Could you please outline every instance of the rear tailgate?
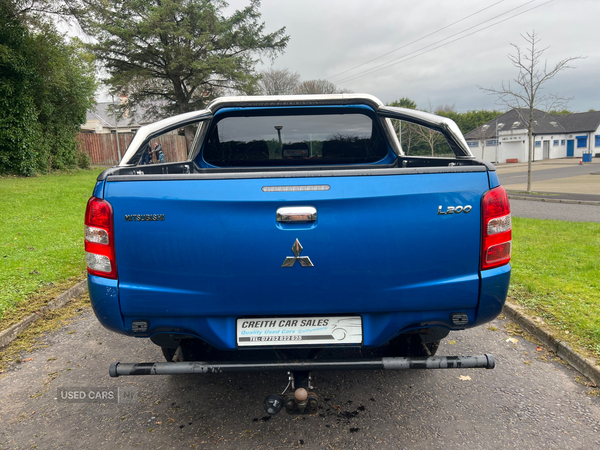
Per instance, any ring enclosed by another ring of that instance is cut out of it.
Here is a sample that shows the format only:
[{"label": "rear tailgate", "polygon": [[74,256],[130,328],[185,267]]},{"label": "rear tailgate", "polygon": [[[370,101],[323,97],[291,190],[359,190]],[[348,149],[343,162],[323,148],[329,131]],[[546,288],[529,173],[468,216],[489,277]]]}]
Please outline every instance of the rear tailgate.
[{"label": "rear tailgate", "polygon": [[[484,167],[473,167],[472,171],[371,176],[346,176],[302,178],[201,179],[116,181],[120,177],[108,177],[104,197],[113,205],[120,305],[125,318],[148,317],[256,316],[401,312],[476,308],[479,294],[480,201],[488,186],[488,177]],[[276,221],[277,208],[292,206],[313,206],[319,216],[315,223],[281,224]],[[291,248],[297,238],[303,248],[301,256],[308,256],[315,267],[304,267],[297,262],[292,268],[282,268],[283,260],[294,255]],[[265,192],[262,188],[273,186],[316,186],[329,186],[328,190],[289,192]],[[438,215],[438,208],[465,206],[473,207],[469,213]]]}]

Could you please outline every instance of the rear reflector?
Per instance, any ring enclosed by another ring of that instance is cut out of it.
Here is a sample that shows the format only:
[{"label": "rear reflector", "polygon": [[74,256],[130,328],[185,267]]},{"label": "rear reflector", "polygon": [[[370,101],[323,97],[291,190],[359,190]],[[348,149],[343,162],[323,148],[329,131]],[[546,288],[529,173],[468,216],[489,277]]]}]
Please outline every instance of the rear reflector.
[{"label": "rear reflector", "polygon": [[507,193],[503,187],[499,186],[487,192],[482,199],[482,231],[481,248],[482,250],[480,266],[481,270],[487,270],[510,263],[512,244],[512,222],[510,212],[510,207]]},{"label": "rear reflector", "polygon": [[115,256],[114,241],[113,214],[112,206],[106,201],[95,197],[91,197],[88,202],[85,215],[85,247],[87,268],[89,274],[106,278],[117,279],[117,272]]},{"label": "rear reflector", "polygon": [[492,265],[501,261],[503,265],[507,262],[503,262],[508,258],[509,260],[511,256],[511,242],[507,242],[500,244],[491,246],[486,253],[486,264]]}]

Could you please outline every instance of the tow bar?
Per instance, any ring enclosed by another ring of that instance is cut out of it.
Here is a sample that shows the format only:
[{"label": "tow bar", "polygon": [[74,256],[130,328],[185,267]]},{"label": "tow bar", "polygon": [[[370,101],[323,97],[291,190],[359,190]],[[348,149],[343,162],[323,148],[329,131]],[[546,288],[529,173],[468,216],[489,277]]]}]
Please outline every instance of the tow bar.
[{"label": "tow bar", "polygon": [[[264,372],[283,371],[288,372],[288,384],[282,394],[268,395],[265,400],[265,409],[268,414],[277,414],[284,407],[289,414],[313,414],[317,412],[319,404],[319,398],[313,391],[311,371],[336,370],[397,370],[420,369],[448,369],[477,368],[492,369],[496,366],[493,356],[489,354],[475,356],[435,356],[424,358],[390,357],[371,359],[339,360],[293,360],[254,362],[203,362],[197,361],[154,363],[123,363],[115,362],[110,365],[109,372],[111,377],[142,375],[166,375],[241,372]],[[291,393],[286,393],[289,387],[293,389]]]}]

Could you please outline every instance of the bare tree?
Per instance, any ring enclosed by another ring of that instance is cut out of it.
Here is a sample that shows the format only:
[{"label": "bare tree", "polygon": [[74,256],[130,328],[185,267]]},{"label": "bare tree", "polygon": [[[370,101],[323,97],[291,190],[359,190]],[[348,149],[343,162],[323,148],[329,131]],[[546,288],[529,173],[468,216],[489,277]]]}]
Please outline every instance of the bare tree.
[{"label": "bare tree", "polygon": [[[391,119],[392,125],[397,135],[403,151],[406,155],[410,155],[411,145],[416,138],[415,133],[416,133],[415,129],[419,126],[408,122],[402,122],[401,120]],[[397,100],[387,103],[387,106],[399,107],[413,109],[417,109],[417,103],[407,97],[403,97]]]},{"label": "bare tree", "polygon": [[430,148],[432,157],[435,156],[435,148],[446,141],[441,133],[425,126],[415,125],[414,128],[415,133],[418,139],[419,140],[424,143]]},{"label": "bare tree", "polygon": [[508,57],[514,67],[518,68],[518,76],[513,79],[514,85],[509,80],[507,84],[503,81],[500,89],[478,87],[489,94],[498,96],[499,102],[510,109],[515,109],[521,119],[528,126],[528,165],[527,192],[531,192],[531,167],[533,151],[533,143],[534,109],[542,109],[546,111],[565,108],[570,99],[549,93],[541,93],[544,84],[555,77],[560,71],[573,67],[568,64],[572,61],[585,58],[580,56],[565,58],[549,68],[547,60],[541,60],[548,47],[539,49],[540,38],[536,32],[521,35],[527,43],[527,47],[522,48],[514,44],[511,44],[517,54],[509,54]]},{"label": "bare tree", "polygon": [[471,132],[473,137],[476,139],[481,142],[481,158],[484,159],[484,155],[486,143],[486,140],[488,136],[489,125],[485,124],[484,124]]},{"label": "bare tree", "polygon": [[299,83],[300,75],[296,72],[292,72],[287,69],[276,69],[270,68],[269,70],[261,72],[261,78],[258,83],[260,92],[264,95],[288,95],[293,94]]},{"label": "bare tree", "polygon": [[294,92],[296,94],[329,94],[348,93],[352,91],[343,89],[338,88],[335,84],[327,80],[323,79],[316,79],[314,80],[309,80],[301,82],[296,88]]}]

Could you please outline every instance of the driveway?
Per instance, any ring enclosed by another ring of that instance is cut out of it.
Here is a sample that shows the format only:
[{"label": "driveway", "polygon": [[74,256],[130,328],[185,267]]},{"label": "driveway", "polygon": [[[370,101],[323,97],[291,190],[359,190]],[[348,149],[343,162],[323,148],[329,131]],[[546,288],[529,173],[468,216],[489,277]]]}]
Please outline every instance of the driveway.
[{"label": "driveway", "polygon": [[[600,161],[594,158],[592,163],[579,164],[579,159],[567,159],[538,161],[532,164],[532,190],[538,192],[561,193],[565,192],[569,193],[589,195],[600,195]],[[496,166],[497,172],[501,182],[507,190],[513,190],[522,191],[526,189],[527,177],[527,164],[522,162],[517,164],[500,164]]]},{"label": "driveway", "polygon": [[[74,323],[47,337],[48,347],[26,356],[34,358],[0,376],[0,449],[39,448],[218,448],[229,449],[290,448],[499,449],[587,449],[600,447],[600,398],[590,395],[583,379],[534,344],[517,335],[512,343],[504,327],[515,327],[507,320],[496,320],[489,326],[451,334],[438,351],[443,355],[492,353],[498,362],[495,370],[470,370],[342,372],[317,372],[315,378],[316,391],[323,401],[318,416],[293,417],[284,413],[271,417],[263,411],[262,402],[265,396],[282,390],[287,380],[285,374],[222,374],[198,376],[156,376],[109,378],[108,369],[111,362],[161,361],[161,351],[148,341],[124,337],[103,329],[88,308]],[[130,388],[136,395],[134,403],[71,403],[58,400],[57,389],[66,387],[86,391],[104,387]]]},{"label": "driveway", "polygon": [[578,222],[595,222],[600,223],[600,206],[596,205],[588,205],[561,203],[555,203],[525,200],[510,199],[511,213],[513,217],[520,217],[542,219],[560,220]]}]

